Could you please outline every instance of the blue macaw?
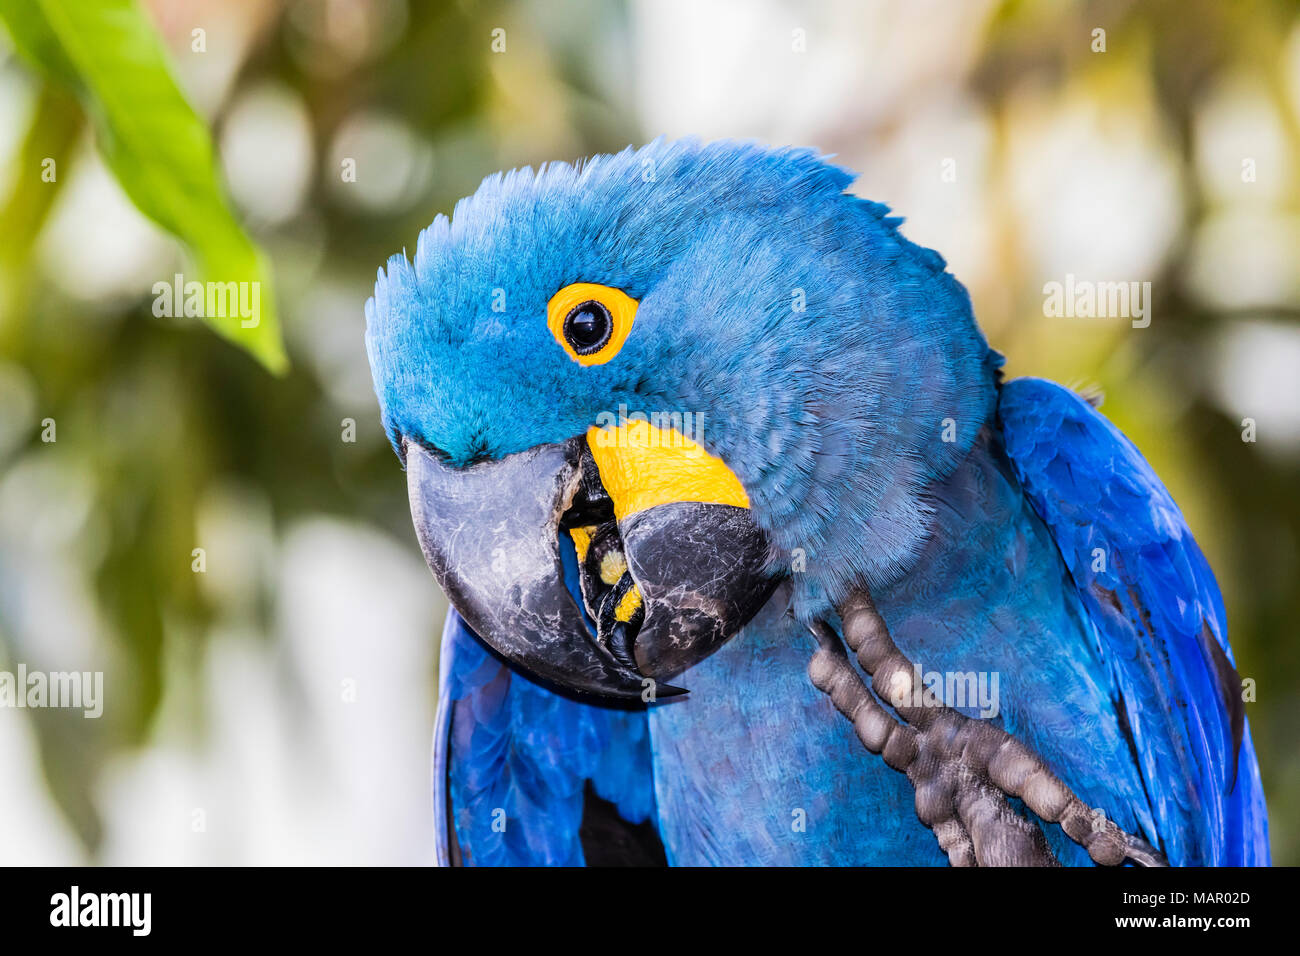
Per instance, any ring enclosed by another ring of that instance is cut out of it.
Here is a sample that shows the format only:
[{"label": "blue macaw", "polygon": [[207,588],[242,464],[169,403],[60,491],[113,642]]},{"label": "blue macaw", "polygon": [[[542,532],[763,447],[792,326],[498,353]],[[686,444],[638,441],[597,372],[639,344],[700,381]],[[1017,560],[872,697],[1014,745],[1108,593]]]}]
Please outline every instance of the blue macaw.
[{"label": "blue macaw", "polygon": [[441,862],[466,865],[595,864],[1267,864],[1267,814],[1218,587],[1177,506],[1135,447],[1086,400],[1044,379],[1002,380],[1001,360],[976,325],[968,296],[939,255],[905,240],[885,207],[847,194],[853,175],[806,150],[663,139],[616,155],[495,175],[420,234],[414,257],[392,256],[366,306],[366,344],[384,426],[405,468],[414,525],[426,560],[452,603],[443,636],[434,782]]}]

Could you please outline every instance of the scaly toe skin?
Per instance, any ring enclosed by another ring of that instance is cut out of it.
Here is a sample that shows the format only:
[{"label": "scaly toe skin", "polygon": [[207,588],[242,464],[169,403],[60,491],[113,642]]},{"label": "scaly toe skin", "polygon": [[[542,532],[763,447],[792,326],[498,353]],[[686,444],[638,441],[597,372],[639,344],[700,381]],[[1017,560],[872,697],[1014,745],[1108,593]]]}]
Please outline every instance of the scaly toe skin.
[{"label": "scaly toe skin", "polygon": [[939,768],[933,755],[920,759],[914,730],[896,721],[877,701],[849,660],[838,636],[822,621],[811,629],[819,645],[809,663],[808,672],[813,685],[830,697],[833,704],[853,724],[856,734],[868,751],[881,756],[889,766],[907,774],[916,788],[917,814],[934,832],[951,865],[964,867],[977,865],[972,839],[957,814],[951,787],[942,781],[920,785],[916,782]]},{"label": "scaly toe skin", "polygon": [[[910,703],[913,663],[897,649],[881,616],[866,591],[854,591],[839,609],[845,640],[872,681],[869,689],[850,662],[837,634],[823,621],[812,627],[819,646],[808,668],[813,681],[853,723],[859,739],[870,752],[881,754],[891,767],[907,774],[915,789],[918,817],[933,830],[952,865],[1058,865],[1040,827],[1011,808],[1009,798],[1019,798],[1041,821],[1056,823],[1100,865],[1115,866],[1129,860],[1144,866],[1168,865],[1161,852],[1085,805],[1031,750],[1000,728],[947,707],[930,690],[923,690],[921,704]],[[875,697],[891,701],[904,723],[897,722]]]}]

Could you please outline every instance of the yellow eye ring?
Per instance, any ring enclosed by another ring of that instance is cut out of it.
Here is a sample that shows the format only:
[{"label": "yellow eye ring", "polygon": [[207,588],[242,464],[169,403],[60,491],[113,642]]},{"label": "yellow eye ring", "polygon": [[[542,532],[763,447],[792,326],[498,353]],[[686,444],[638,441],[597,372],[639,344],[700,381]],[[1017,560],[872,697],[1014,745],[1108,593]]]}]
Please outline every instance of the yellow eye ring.
[{"label": "yellow eye ring", "polygon": [[592,366],[606,363],[617,355],[631,330],[638,303],[619,289],[594,283],[574,283],[561,289],[552,296],[548,303],[548,328],[572,360],[583,366]]}]

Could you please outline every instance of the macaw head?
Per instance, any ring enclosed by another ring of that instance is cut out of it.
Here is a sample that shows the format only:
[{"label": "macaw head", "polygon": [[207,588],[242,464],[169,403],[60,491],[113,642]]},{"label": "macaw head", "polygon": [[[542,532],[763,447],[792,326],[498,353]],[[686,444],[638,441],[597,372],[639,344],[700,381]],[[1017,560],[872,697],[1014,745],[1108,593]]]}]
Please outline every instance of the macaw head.
[{"label": "macaw head", "polygon": [[973,322],[968,298],[937,255],[903,240],[884,207],[844,193],[853,176],[804,150],[769,150],[750,143],[657,142],[615,155],[495,175],[420,235],[413,260],[392,256],[366,305],[368,353],[385,428],[406,469],[414,524],[427,561],[453,604],[486,643],[534,676],[570,691],[613,697],[640,697],[647,683],[674,677],[734,636],[789,576],[795,614],[811,620],[857,584],[878,585],[899,574],[925,541],[931,511],[926,490],[965,456],[991,412],[997,361]]}]

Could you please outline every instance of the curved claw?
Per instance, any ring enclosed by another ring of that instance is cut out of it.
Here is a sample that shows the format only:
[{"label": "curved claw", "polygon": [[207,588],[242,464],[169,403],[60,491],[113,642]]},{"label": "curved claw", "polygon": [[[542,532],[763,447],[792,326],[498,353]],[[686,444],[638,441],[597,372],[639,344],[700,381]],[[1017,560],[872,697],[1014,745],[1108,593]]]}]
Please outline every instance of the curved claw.
[{"label": "curved claw", "polygon": [[[1141,866],[1166,866],[1166,857],[1140,837],[1124,831],[1102,813],[1087,806],[1024,744],[991,723],[966,717],[925,690],[920,704],[895,703],[895,710],[906,724],[894,720],[857,676],[831,627],[820,621],[812,630],[820,646],[808,668],[811,679],[853,723],[860,740],[874,753],[882,754],[889,765],[907,774],[916,791],[917,815],[932,828],[953,865],[1058,865],[1039,828],[1012,809],[1007,798],[1018,798],[1043,821],[1056,823],[1099,864],[1114,866],[1130,860]],[[896,647],[885,623],[866,591],[854,591],[839,609],[845,640],[872,681],[872,690],[884,699],[900,700],[889,692],[910,681],[915,666]],[[888,748],[894,743],[892,760]]]},{"label": "curved claw", "polygon": [[869,751],[880,755],[890,767],[904,773],[914,787],[917,816],[934,832],[952,867],[984,865],[1058,865],[1039,829],[1012,810],[1004,795],[961,763],[961,748],[950,750],[956,737],[918,733],[914,728],[896,721],[881,705],[852,666],[837,635],[822,621],[811,628],[819,646],[808,667],[811,680],[853,724],[859,739]]}]

